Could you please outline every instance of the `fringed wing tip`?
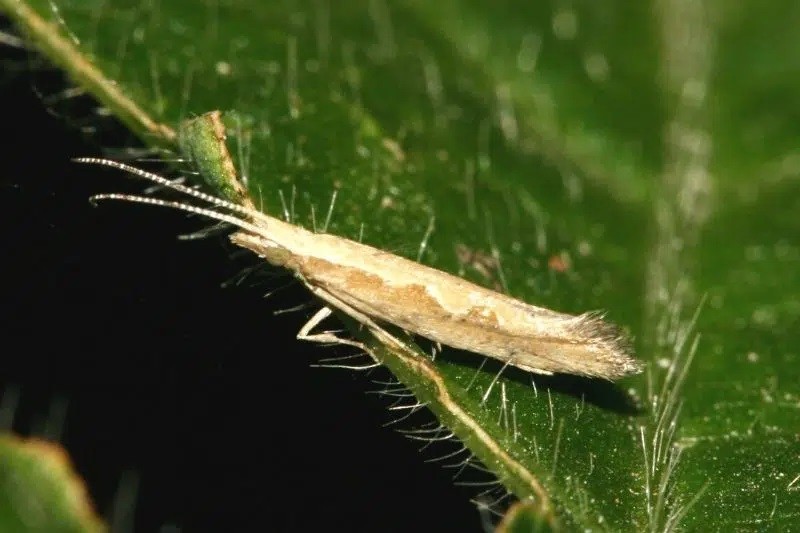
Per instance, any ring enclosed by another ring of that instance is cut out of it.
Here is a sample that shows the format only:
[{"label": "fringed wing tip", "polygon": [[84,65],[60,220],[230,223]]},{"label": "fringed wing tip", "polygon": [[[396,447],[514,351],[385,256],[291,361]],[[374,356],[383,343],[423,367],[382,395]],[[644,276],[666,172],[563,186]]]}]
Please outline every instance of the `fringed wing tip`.
[{"label": "fringed wing tip", "polygon": [[612,380],[640,373],[644,370],[644,363],[634,358],[632,346],[630,340],[618,326],[605,320],[605,313],[600,311],[593,311],[579,315],[576,324],[576,333],[587,341],[601,348],[603,354],[602,358],[608,367],[608,373],[604,377]]}]

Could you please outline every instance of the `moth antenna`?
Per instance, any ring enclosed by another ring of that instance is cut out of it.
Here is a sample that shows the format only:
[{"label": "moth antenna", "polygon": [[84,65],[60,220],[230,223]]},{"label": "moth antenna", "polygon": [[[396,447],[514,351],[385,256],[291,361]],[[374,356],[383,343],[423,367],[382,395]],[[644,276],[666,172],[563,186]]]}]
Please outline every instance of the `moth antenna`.
[{"label": "moth antenna", "polygon": [[215,211],[211,209],[199,207],[184,203],[134,195],[115,193],[105,193],[91,196],[89,201],[95,205],[97,201],[110,200],[116,200],[170,208],[199,215],[216,220],[228,223],[257,235],[264,236],[264,228],[235,216]]},{"label": "moth antenna", "polygon": [[[116,161],[107,159],[87,157],[73,159],[74,162],[99,165],[121,170],[160,185],[207,202],[217,207],[227,209],[231,211],[251,217],[263,220],[268,222],[270,218],[260,212],[219,198],[214,196],[180,184],[156,174]],[[99,195],[92,198],[99,199],[104,199],[98,197],[106,195]]]}]

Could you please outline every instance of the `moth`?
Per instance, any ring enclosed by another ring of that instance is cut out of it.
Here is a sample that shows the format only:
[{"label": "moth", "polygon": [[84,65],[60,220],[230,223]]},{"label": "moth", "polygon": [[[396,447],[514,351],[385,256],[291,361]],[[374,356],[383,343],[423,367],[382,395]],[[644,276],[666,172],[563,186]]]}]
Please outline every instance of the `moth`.
[{"label": "moth", "polygon": [[[230,236],[232,242],[255,253],[270,264],[290,270],[325,305],[299,330],[298,339],[327,343],[332,342],[360,345],[328,333],[311,332],[335,310],[347,315],[384,339],[390,338],[400,346],[404,343],[386,331],[385,325],[390,324],[440,344],[486,356],[527,371],[543,374],[565,373],[613,380],[642,371],[642,364],[632,357],[628,342],[616,327],[594,312],[572,315],[529,304],[502,293],[485,288],[448,273],[356,241],[330,234],[313,232],[263,213],[247,203],[213,196],[135,167],[111,160],[96,158],[78,158],[77,162],[101,165],[118,169],[171,189],[204,204],[198,205],[144,196],[112,193],[94,195],[91,201],[116,200],[173,208],[230,224],[238,230]],[[225,146],[219,112],[212,112],[193,120],[189,126],[202,136],[184,136],[184,152],[225,164],[211,167],[199,165],[201,172],[232,172],[233,166]],[[226,176],[213,175],[206,178],[218,183]]]}]

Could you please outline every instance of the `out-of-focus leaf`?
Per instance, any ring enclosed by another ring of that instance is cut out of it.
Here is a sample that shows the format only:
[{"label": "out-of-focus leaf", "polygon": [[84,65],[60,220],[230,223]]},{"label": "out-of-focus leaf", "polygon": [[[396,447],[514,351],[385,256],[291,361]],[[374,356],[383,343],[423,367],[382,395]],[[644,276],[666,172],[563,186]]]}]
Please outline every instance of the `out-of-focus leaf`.
[{"label": "out-of-focus leaf", "polygon": [[97,532],[105,530],[105,526],[95,513],[83,482],[75,473],[65,451],[58,446],[41,440],[25,439],[7,434],[0,437],[0,531],[19,532]]}]

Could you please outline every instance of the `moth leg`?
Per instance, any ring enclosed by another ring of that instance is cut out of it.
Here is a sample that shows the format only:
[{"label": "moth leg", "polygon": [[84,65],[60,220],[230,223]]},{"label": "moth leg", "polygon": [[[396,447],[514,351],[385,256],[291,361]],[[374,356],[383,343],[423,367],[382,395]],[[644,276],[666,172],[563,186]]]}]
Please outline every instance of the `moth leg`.
[{"label": "moth leg", "polygon": [[526,365],[519,364],[518,362],[513,362],[512,364],[523,370],[525,370],[535,374],[549,376],[555,375],[553,371],[545,370],[530,366]]},{"label": "moth leg", "polygon": [[317,312],[305,323],[297,334],[296,338],[300,340],[321,343],[341,344],[353,346],[362,350],[369,352],[363,344],[340,337],[331,332],[311,333],[311,331],[332,314],[331,308],[325,305]]},{"label": "moth leg", "polygon": [[[320,342],[336,342],[358,347],[370,355],[376,362],[380,362],[372,350],[362,343],[343,339],[331,333],[326,333],[308,336],[310,330],[331,314],[333,308],[344,313],[370,330],[381,342],[392,345],[404,351],[414,353],[407,345],[379,325],[370,317],[321,287],[307,283],[302,277],[298,276],[313,294],[329,305],[318,312],[301,330],[297,338],[305,338]],[[300,336],[305,333],[305,337]]]}]

